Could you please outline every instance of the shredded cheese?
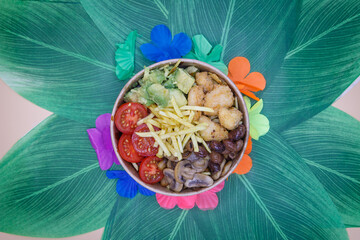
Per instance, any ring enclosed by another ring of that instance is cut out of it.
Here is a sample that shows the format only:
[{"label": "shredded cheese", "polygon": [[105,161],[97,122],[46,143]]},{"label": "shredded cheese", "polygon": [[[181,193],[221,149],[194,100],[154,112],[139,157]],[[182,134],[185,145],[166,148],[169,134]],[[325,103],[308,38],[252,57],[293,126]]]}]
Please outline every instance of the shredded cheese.
[{"label": "shredded cheese", "polygon": [[184,110],[189,110],[200,111],[213,113],[215,111],[211,108],[198,106],[183,106],[179,109]]}]

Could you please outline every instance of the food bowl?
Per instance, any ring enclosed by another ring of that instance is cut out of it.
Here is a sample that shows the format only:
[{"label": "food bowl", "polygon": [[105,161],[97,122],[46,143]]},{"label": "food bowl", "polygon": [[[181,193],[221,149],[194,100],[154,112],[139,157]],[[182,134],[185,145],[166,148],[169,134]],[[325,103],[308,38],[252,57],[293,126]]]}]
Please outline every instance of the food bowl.
[{"label": "food bowl", "polygon": [[[245,151],[249,136],[249,118],[246,106],[242,95],[234,83],[222,72],[216,68],[206,63],[197,60],[189,59],[180,59],[181,61],[179,67],[195,66],[201,71],[205,71],[214,73],[230,87],[238,102],[239,110],[243,113],[243,117],[242,121],[246,128],[246,133],[244,139],[244,144],[239,156],[232,160],[232,165],[228,173],[216,180],[211,186],[202,188],[194,189],[187,188],[178,193],[172,191],[167,188],[162,186],[158,183],[154,184],[147,184],[141,180],[137,171],[132,164],[122,159],[117,148],[119,139],[121,134],[117,129],[114,122],[114,117],[117,110],[124,102],[124,95],[144,76],[144,69],[131,78],[121,91],[115,103],[113,108],[110,127],[112,143],[116,156],[126,172],[137,182],[141,185],[150,190],[157,193],[170,196],[186,196],[195,195],[209,190],[216,186],[228,178],[229,176],[234,170],[239,163]],[[173,65],[177,63],[179,59],[172,59],[152,64],[148,69],[155,69],[167,65]]]}]

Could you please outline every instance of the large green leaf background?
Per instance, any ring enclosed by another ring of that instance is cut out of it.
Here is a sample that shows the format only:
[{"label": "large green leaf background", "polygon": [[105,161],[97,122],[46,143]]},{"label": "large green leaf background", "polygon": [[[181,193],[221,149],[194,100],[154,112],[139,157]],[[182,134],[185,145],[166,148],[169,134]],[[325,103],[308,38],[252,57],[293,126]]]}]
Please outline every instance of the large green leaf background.
[{"label": "large green leaf background", "polygon": [[104,172],[99,169],[95,152],[89,143],[85,126],[58,116],[52,115],[35,128],[18,142],[2,159],[0,167],[0,231],[21,235],[37,236],[42,237],[62,237],[75,235],[87,232],[103,227],[110,212],[112,206],[116,199],[115,182],[107,180]]},{"label": "large green leaf background", "polygon": [[[360,2],[354,1],[309,0],[305,1],[244,1],[230,0],[222,1],[188,0],[176,1],[154,0],[131,1],[127,0],[35,1],[20,1],[0,0],[0,77],[12,88],[27,99],[55,113],[18,142],[0,162],[0,231],[21,235],[45,237],[62,237],[80,234],[104,227],[107,218],[103,239],[134,239],[153,238],[188,239],[193,236],[199,239],[223,238],[228,239],[347,239],[343,223],[349,226],[359,226],[360,180],[359,123],[345,114],[331,108],[324,111],[360,74],[360,58],[358,49],[360,42]],[[154,198],[139,195],[133,200],[117,197],[115,190],[115,181],[107,179],[97,166],[97,160],[86,135],[86,128],[94,125],[96,116],[111,111],[113,103],[124,83],[116,79],[114,62],[115,44],[123,41],[131,30],[138,30],[135,72],[150,63],[139,52],[140,44],[150,41],[150,30],[157,24],[167,24],[174,34],[183,31],[190,35],[203,34],[213,44],[224,45],[223,59],[226,63],[235,56],[245,56],[251,61],[252,71],[262,72],[266,78],[268,86],[262,95],[265,114],[269,117],[272,130],[268,135],[255,142],[251,155],[254,165],[252,171],[245,176],[231,176],[219,194],[219,207],[213,211],[161,209]]]},{"label": "large green leaf background", "polygon": [[[104,239],[188,239],[192,237],[207,239],[346,239],[347,235],[341,221],[333,204],[325,191],[294,150],[283,143],[283,139],[275,133],[271,132],[267,136],[263,137],[261,142],[254,142],[253,151],[254,163],[252,171],[245,176],[234,174],[226,181],[224,189],[218,193],[220,206],[212,211],[204,211],[193,209],[189,211],[180,209],[166,210],[159,207],[154,198],[139,196],[132,200],[119,199],[115,205],[105,229]],[[128,207],[133,211],[127,211]],[[140,231],[137,229],[142,226]]]}]

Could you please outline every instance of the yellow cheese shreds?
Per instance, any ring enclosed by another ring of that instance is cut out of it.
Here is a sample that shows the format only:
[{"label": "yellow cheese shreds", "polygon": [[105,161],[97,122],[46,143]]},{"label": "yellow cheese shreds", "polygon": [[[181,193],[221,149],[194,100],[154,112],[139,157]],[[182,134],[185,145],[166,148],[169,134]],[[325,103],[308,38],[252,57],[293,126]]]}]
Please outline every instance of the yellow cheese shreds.
[{"label": "yellow cheese shreds", "polygon": [[211,108],[198,106],[183,106],[179,109],[184,110],[189,110],[200,111],[213,113],[215,111]]},{"label": "yellow cheese shreds", "polygon": [[170,153],[166,146],[162,141],[158,135],[156,134],[152,125],[148,123],[145,124],[148,126],[148,127],[152,136],[159,145],[162,148],[166,155],[170,155]]},{"label": "yellow cheese shreds", "polygon": [[174,114],[170,112],[165,112],[166,116],[171,117],[169,118],[173,119],[178,122],[186,126],[190,127],[194,127],[194,125],[189,122],[186,121]]},{"label": "yellow cheese shreds", "polygon": [[158,153],[156,155],[157,157],[162,158],[164,154],[163,149],[160,147],[159,146]]},{"label": "yellow cheese shreds", "polygon": [[150,123],[150,124],[159,128],[161,127],[160,122],[159,124],[156,120],[152,119],[148,119],[144,121],[146,122],[144,123]]},{"label": "yellow cheese shreds", "polygon": [[195,135],[193,133],[191,136],[192,143],[194,148],[194,152],[199,152],[199,148],[197,140]]},{"label": "yellow cheese shreds", "polygon": [[176,157],[180,160],[182,159],[182,156],[179,156],[177,151],[174,149],[170,143],[166,141],[165,144],[167,148],[168,148],[172,155]]},{"label": "yellow cheese shreds", "polygon": [[187,129],[179,131],[180,132],[167,133],[163,135],[160,135],[161,139],[166,139],[171,137],[172,136],[181,135],[185,134],[192,133],[199,131],[205,130],[208,127],[205,125],[200,125],[199,123],[199,125],[192,128]]},{"label": "yellow cheese shreds", "polygon": [[210,153],[211,153],[211,151],[209,147],[205,141],[204,142],[204,138],[203,140],[202,138],[197,136],[196,138],[198,142],[202,143],[207,151]]},{"label": "yellow cheese shreds", "polygon": [[180,151],[178,148],[178,146],[177,141],[175,136],[172,136],[171,139],[172,145],[175,150],[176,151]]},{"label": "yellow cheese shreds", "polygon": [[187,143],[191,137],[192,133],[189,133],[185,135],[185,137],[182,142],[182,147],[184,148]]},{"label": "yellow cheese shreds", "polygon": [[[151,132],[136,132],[134,133],[141,137],[152,137],[153,136]],[[155,131],[157,132],[153,132],[156,134],[161,134],[161,131]]]},{"label": "yellow cheese shreds", "polygon": [[238,102],[238,100],[236,96],[234,102],[235,100],[235,108],[238,109],[239,109]]},{"label": "yellow cheese shreds", "polygon": [[183,115],[175,100],[174,96],[171,97],[171,102],[174,108],[175,112],[178,116],[182,118],[183,116]]},{"label": "yellow cheese shreds", "polygon": [[183,150],[181,137],[179,135],[175,138],[177,138],[177,141],[178,147],[181,153],[185,152]]},{"label": "yellow cheese shreds", "polygon": [[190,111],[190,112],[188,120],[189,118],[189,122],[192,122],[195,115],[195,112],[194,111]]},{"label": "yellow cheese shreds", "polygon": [[185,111],[182,111],[182,113],[185,117],[186,116],[190,115],[191,111],[189,110]]},{"label": "yellow cheese shreds", "polygon": [[150,114],[144,118],[138,121],[137,124],[137,125],[141,125],[143,123],[147,120],[153,118],[155,115],[151,113],[152,114]]}]

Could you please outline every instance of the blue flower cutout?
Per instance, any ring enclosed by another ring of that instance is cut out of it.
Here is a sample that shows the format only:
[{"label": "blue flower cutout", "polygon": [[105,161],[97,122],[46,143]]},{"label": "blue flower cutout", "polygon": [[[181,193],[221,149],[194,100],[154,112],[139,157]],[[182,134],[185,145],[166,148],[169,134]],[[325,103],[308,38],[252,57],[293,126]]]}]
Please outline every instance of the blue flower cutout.
[{"label": "blue flower cutout", "polygon": [[175,35],[173,39],[171,32],[167,26],[163,25],[157,25],[152,29],[151,34],[151,39],[154,44],[148,43],[144,44],[140,46],[140,48],[144,56],[150,60],[157,62],[170,59],[180,58],[190,52],[192,46],[192,42],[190,38],[184,33],[179,33]]},{"label": "blue flower cutout", "polygon": [[110,179],[118,179],[116,187],[116,190],[119,195],[123,197],[129,198],[133,198],[137,195],[138,191],[143,195],[147,196],[151,196],[155,194],[155,193],[145,188],[139,184],[134,180],[131,177],[126,171],[122,170],[110,170],[106,172],[106,176]]}]

